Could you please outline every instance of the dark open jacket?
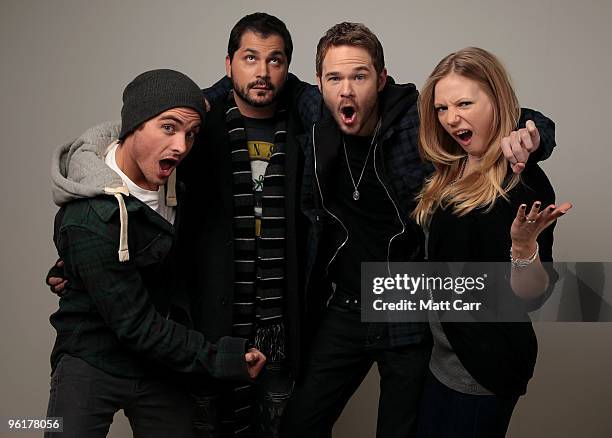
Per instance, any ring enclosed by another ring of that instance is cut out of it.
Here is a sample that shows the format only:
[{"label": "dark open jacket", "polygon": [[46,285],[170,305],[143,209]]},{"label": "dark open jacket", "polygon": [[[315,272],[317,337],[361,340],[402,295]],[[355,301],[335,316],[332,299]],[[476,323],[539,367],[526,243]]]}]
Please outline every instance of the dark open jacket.
[{"label": "dark open jacket", "polygon": [[[180,230],[185,239],[181,249],[183,275],[191,294],[191,310],[194,327],[213,340],[232,333],[234,284],[234,273],[233,188],[231,150],[225,119],[225,106],[218,101],[224,101],[222,94],[208,99],[213,101],[212,108],[191,152],[178,168],[178,178],[186,183],[188,204]],[[303,156],[302,147],[305,137],[298,116],[289,108],[287,125],[285,207],[286,215],[286,264],[285,305],[284,310],[287,338],[287,356],[295,373],[299,371],[302,343],[301,319],[302,297],[300,286],[303,282],[302,273],[306,221],[299,209],[299,197],[303,167]],[[227,97],[228,82],[224,81],[224,92]]]},{"label": "dark open jacket", "polygon": [[[558,275],[552,265],[553,233],[555,222],[538,235],[539,256],[549,277],[549,287],[543,295],[533,300],[524,301],[516,297],[507,280],[493,277],[487,281],[486,294],[481,298],[485,308],[499,300],[503,303],[503,311],[512,316],[513,322],[441,322],[444,332],[454,352],[470,375],[480,384],[498,396],[515,396],[524,394],[534,371],[537,353],[537,338],[525,310],[538,308],[552,292]],[[506,267],[505,277],[510,278],[510,257],[508,249],[513,245],[509,231],[520,205],[524,203],[530,208],[534,201],[540,201],[543,208],[555,202],[555,194],[550,182],[541,168],[535,163],[523,170],[520,183],[507,193],[508,200],[498,196],[491,210],[476,209],[461,217],[454,215],[450,207],[446,209],[438,208],[434,213],[430,224],[428,246],[428,257],[433,262],[496,262]],[[461,275],[471,275],[466,272]]]}]

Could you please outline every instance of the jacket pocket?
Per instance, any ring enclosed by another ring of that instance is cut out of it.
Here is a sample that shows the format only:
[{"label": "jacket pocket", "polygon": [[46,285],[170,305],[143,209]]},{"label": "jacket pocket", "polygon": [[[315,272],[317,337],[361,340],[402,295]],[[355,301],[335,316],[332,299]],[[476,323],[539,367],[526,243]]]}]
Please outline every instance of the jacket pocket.
[{"label": "jacket pocket", "polygon": [[172,239],[163,233],[159,233],[147,244],[134,255],[131,254],[134,263],[139,269],[154,264],[161,263],[169,253],[172,246]]}]

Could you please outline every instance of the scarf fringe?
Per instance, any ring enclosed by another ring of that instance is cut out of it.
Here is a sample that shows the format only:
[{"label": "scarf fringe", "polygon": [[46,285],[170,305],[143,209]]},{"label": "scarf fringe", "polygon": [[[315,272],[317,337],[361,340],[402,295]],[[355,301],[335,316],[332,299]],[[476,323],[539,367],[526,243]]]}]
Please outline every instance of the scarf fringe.
[{"label": "scarf fringe", "polygon": [[254,344],[266,357],[268,362],[278,362],[283,360],[286,358],[284,348],[286,341],[284,323],[280,323],[257,328]]}]

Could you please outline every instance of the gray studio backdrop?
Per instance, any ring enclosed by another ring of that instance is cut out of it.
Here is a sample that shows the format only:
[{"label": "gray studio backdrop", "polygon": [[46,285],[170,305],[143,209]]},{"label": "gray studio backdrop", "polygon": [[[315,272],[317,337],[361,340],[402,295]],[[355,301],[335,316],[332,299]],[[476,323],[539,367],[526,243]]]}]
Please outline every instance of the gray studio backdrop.
[{"label": "gray studio backdrop", "polygon": [[[317,40],[329,26],[344,20],[365,22],[382,39],[389,71],[399,82],[413,82],[420,87],[436,62],[449,52],[472,44],[495,52],[509,67],[522,105],[541,110],[557,122],[557,151],[543,166],[554,184],[559,199],[573,201],[576,207],[556,227],[555,258],[564,261],[612,261],[612,240],[609,229],[612,156],[610,137],[612,2],[605,0],[576,2],[571,0],[375,1],[332,2],[328,0],[247,2],[140,0],[1,0],[0,24],[2,169],[0,173],[2,201],[2,294],[1,315],[0,416],[44,416],[49,386],[49,355],[55,335],[47,319],[58,303],[43,284],[44,274],[56,255],[51,239],[53,213],[57,211],[50,197],[49,171],[52,149],[96,123],[119,117],[122,88],[136,75],[151,68],[168,67],[184,71],[204,87],[224,75],[224,59],[230,27],[244,14],[262,9],[283,18],[294,37],[295,49],[291,70],[306,80],[314,80],[314,57]],[[578,437],[601,438],[612,436],[612,326],[604,324],[547,324],[537,325],[541,348],[535,375],[511,422],[509,437]],[[352,400],[335,429],[335,437],[370,437],[374,435],[378,377],[375,368]],[[113,437],[132,436],[121,413],[110,431]],[[40,436],[23,432],[20,436]]]}]

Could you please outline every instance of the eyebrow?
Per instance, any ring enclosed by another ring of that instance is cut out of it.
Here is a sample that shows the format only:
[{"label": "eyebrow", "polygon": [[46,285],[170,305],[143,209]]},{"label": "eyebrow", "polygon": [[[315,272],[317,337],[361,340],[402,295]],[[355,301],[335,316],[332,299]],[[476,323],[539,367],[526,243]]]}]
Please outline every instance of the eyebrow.
[{"label": "eyebrow", "polygon": [[[169,121],[167,120],[173,121],[182,126],[187,125],[187,123],[174,116],[170,115],[168,115],[161,118],[160,117],[160,121]],[[198,121],[192,128],[191,126],[192,129],[199,128],[201,125],[201,121]]]},{"label": "eyebrow", "polygon": [[162,116],[164,117],[160,118],[160,121],[169,120],[174,121],[179,124],[183,125],[184,123],[183,121],[176,117],[171,115],[166,115],[168,116]]},{"label": "eyebrow", "polygon": [[271,56],[285,56],[285,53],[283,51],[279,50],[275,50],[268,55]]},{"label": "eyebrow", "polygon": [[[449,103],[454,104],[455,104],[459,103],[463,101],[468,101],[473,102],[474,100],[474,98],[470,97],[461,97],[459,98],[454,100]],[[448,106],[445,104],[434,102],[434,106]]]},{"label": "eyebrow", "polygon": [[[352,73],[356,73],[364,71],[366,72],[370,72],[369,68],[365,66],[357,66],[359,67],[355,67],[351,72]],[[327,78],[331,76],[336,76],[340,75],[340,73],[336,71],[332,71],[325,74],[324,77]]]},{"label": "eyebrow", "polygon": [[[267,55],[270,56],[285,56],[285,54],[283,51],[279,50],[276,50]],[[256,50],[257,49],[249,48],[248,47],[244,49],[244,52],[246,52],[254,54],[260,54],[260,51]]]}]

